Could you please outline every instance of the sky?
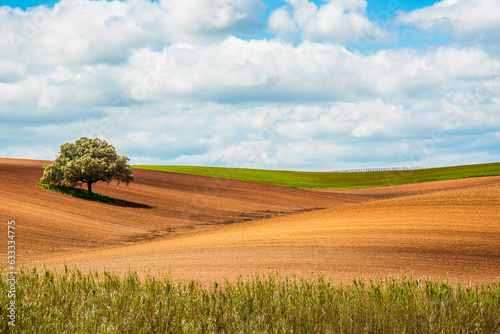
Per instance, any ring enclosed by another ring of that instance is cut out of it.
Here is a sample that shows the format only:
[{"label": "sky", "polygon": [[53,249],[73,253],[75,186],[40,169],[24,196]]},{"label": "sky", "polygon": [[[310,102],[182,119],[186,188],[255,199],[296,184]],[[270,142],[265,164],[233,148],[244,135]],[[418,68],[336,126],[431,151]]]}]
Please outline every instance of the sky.
[{"label": "sky", "polygon": [[0,157],[54,160],[62,144],[84,136],[104,138],[133,164],[190,165],[320,171],[380,167],[432,167],[500,161],[500,0],[454,0],[432,1],[331,0],[321,1],[295,0],[134,0],[112,1],[68,0],[0,0]]}]

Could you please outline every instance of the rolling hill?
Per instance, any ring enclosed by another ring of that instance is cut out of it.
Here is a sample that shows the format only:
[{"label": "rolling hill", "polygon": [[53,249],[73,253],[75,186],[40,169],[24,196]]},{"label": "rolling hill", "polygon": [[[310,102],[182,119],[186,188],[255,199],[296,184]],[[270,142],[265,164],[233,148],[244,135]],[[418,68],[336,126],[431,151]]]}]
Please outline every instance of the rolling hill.
[{"label": "rolling hill", "polygon": [[189,279],[195,278],[207,284],[225,278],[234,279],[236,275],[252,275],[257,271],[264,273],[274,270],[289,274],[308,275],[315,273],[327,273],[338,281],[348,282],[358,275],[386,277],[392,275],[409,275],[439,278],[446,276],[453,281],[500,280],[500,178],[493,178],[488,185],[470,186],[430,193],[338,207],[225,227],[215,230],[181,236],[168,240],[159,240],[133,245],[52,258],[45,262],[57,267],[64,262],[74,264],[84,269],[105,268],[123,273],[130,267],[139,270],[163,271],[171,269],[174,276]]},{"label": "rolling hill", "polygon": [[275,185],[306,189],[337,189],[371,187],[375,187],[426,182],[444,180],[488,176],[500,176],[500,163],[480,164],[408,170],[392,170],[365,172],[313,172],[272,170],[237,168],[211,167],[187,166],[171,166],[139,165],[134,167],[146,169],[217,177],[238,180],[250,181]]},{"label": "rolling hill", "polygon": [[244,276],[276,270],[284,273],[302,275],[326,273],[339,281],[347,282],[360,275],[405,275],[440,277],[446,275],[453,281],[499,280],[500,273],[500,177],[496,176],[357,189],[321,190],[296,189],[252,182],[140,169],[133,170],[136,181],[129,186],[97,185],[94,190],[119,200],[116,205],[88,201],[49,191],[35,185],[42,173],[43,161],[0,159],[0,209],[4,220],[16,219],[19,264],[63,268],[64,264],[74,265],[83,270],[109,269],[122,274],[130,269],[154,272],[171,270],[174,277],[199,280],[207,284],[225,277],[233,279],[240,274]]},{"label": "rolling hill", "polygon": [[200,230],[215,228],[222,225],[262,219],[316,209],[361,202],[370,200],[369,196],[344,194],[325,193],[202,176],[133,169],[135,180],[129,186],[112,184],[96,184],[94,191],[116,198],[119,202],[115,205],[85,200],[50,191],[36,185],[43,173],[42,166],[49,161],[0,159],[0,211],[4,221],[15,219],[17,223],[20,263],[42,258],[50,254],[63,253],[128,244]]}]

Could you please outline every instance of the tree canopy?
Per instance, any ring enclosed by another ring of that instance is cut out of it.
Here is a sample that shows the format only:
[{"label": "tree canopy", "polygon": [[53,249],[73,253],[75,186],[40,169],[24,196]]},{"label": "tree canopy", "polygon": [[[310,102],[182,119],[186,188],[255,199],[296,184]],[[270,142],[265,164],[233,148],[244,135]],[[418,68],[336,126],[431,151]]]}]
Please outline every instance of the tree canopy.
[{"label": "tree canopy", "polygon": [[92,139],[83,136],[74,143],[66,143],[61,145],[59,154],[53,163],[44,165],[44,174],[40,182],[43,183],[52,183],[60,185],[68,185],[73,187],[81,183],[87,184],[89,194],[92,194],[92,184],[99,182],[104,182],[109,183],[114,180],[128,184],[133,180],[132,172],[128,163],[129,157],[118,155],[114,147],[104,140],[98,138]]}]

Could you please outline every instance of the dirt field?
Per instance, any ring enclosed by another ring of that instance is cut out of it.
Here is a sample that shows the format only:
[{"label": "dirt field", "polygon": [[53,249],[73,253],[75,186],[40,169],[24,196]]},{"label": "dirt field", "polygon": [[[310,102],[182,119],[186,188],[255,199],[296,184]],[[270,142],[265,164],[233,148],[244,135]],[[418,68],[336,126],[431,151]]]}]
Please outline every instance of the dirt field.
[{"label": "dirt field", "polygon": [[[276,270],[288,274],[309,275],[313,273],[327,273],[338,281],[349,282],[353,277],[374,275],[381,276],[409,274],[414,276],[441,277],[446,275],[453,281],[500,280],[500,177],[491,177],[376,188],[330,191],[299,190],[239,181],[232,181],[180,174],[140,170],[133,170],[136,181],[128,187],[124,185],[96,186],[95,191],[120,199],[119,205],[99,204],[51,192],[34,185],[41,178],[43,161],[0,159],[0,207],[2,220],[16,219],[19,263],[43,265],[59,268],[65,263],[84,269],[107,269],[122,273],[129,269],[171,272],[173,276],[188,279],[196,278],[207,284],[223,277],[233,279],[239,274],[244,276]],[[316,208],[328,209],[310,211]]]},{"label": "dirt field", "polygon": [[0,211],[2,221],[14,219],[18,222],[18,257],[22,264],[36,260],[43,259],[52,254],[61,254],[97,248],[131,244],[161,237],[166,237],[219,227],[223,225],[273,217],[320,208],[325,208],[370,200],[370,196],[326,193],[208,177],[134,169],[133,174],[136,180],[129,185],[96,184],[93,191],[117,198],[118,203],[113,205],[78,199],[36,186],[43,174],[42,165],[48,161],[0,159]]}]

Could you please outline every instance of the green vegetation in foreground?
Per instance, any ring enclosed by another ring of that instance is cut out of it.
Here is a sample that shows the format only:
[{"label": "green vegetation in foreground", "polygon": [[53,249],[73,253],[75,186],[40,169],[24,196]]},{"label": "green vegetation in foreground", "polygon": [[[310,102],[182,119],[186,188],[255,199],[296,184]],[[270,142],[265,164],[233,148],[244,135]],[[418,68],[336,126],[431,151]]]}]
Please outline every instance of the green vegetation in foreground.
[{"label": "green vegetation in foreground", "polygon": [[288,187],[312,189],[325,189],[356,188],[382,186],[414,183],[465,178],[500,175],[500,163],[470,165],[401,171],[367,172],[340,173],[324,172],[308,172],[286,171],[233,168],[210,167],[136,165],[132,167],[172,172],[219,177],[240,180],[257,182]]},{"label": "green vegetation in foreground", "polygon": [[234,283],[216,284],[211,288],[203,288],[198,282],[176,283],[168,276],[146,276],[142,281],[134,271],[122,278],[109,272],[84,274],[74,268],[61,273],[52,271],[21,268],[17,280],[15,301],[16,311],[15,327],[9,327],[6,307],[10,304],[8,274],[0,270],[0,331],[18,333],[471,333],[498,333],[500,329],[500,282],[478,285],[452,285],[445,281],[406,278],[381,280],[377,279],[366,285],[359,280],[348,286],[336,286],[325,276],[307,279],[292,278],[275,274]]},{"label": "green vegetation in foreground", "polygon": [[103,195],[102,194],[94,193],[90,195],[87,190],[72,187],[43,183],[37,183],[38,186],[45,188],[52,191],[61,193],[80,198],[109,203],[116,203],[116,200],[114,198]]}]

